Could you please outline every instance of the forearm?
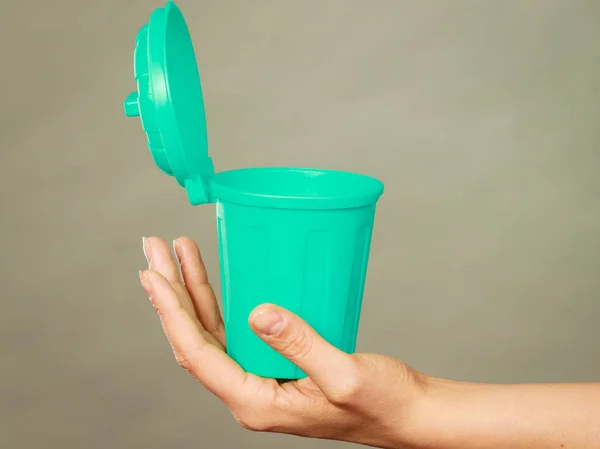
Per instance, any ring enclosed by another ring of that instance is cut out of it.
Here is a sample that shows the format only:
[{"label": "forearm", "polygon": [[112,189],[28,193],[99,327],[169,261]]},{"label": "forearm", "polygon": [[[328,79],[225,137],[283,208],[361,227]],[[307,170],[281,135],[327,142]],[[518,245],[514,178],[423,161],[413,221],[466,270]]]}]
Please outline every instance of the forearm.
[{"label": "forearm", "polygon": [[572,448],[583,449],[600,448],[600,383],[556,384],[492,385],[454,382],[433,379],[429,381],[422,404],[416,412],[419,429],[417,447],[436,449],[497,449],[501,448],[520,449]]}]

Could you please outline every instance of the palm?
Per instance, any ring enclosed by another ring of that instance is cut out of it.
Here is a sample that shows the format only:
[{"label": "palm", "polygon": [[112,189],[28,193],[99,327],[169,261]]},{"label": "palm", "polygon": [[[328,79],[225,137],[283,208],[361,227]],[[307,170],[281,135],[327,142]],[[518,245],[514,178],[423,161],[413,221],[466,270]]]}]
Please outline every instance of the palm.
[{"label": "palm", "polygon": [[245,387],[250,391],[256,392],[256,396],[262,401],[274,403],[276,402],[280,405],[299,404],[297,403],[308,401],[326,400],[326,398],[314,382],[309,378],[286,382],[281,383],[274,379],[270,379],[262,378],[248,373]]}]

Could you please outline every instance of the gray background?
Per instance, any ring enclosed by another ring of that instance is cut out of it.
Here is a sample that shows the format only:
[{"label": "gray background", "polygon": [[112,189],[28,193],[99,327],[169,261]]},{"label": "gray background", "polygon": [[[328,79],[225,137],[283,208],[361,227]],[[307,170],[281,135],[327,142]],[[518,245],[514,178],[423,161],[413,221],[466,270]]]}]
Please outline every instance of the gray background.
[{"label": "gray background", "polygon": [[[395,355],[427,373],[456,379],[491,382],[576,381],[600,379],[599,339],[600,287],[600,141],[598,93],[600,89],[600,2],[575,0],[503,1],[334,0],[286,1],[179,1],[194,37],[205,93],[211,149],[217,169],[272,165],[318,166],[360,171],[382,178],[387,188],[378,211],[358,349]],[[2,1],[0,8],[1,103],[0,110],[1,267],[2,309],[0,316],[0,448],[182,448],[338,448],[336,443],[248,433],[236,427],[227,410],[175,364],[155,315],[138,283],[137,270],[144,266],[140,237],[152,234],[171,239],[183,233],[199,240],[215,283],[219,283],[214,207],[191,207],[174,180],[160,174],[149,157],[138,120],[123,117],[122,101],[133,88],[132,51],[136,32],[160,1]]]}]

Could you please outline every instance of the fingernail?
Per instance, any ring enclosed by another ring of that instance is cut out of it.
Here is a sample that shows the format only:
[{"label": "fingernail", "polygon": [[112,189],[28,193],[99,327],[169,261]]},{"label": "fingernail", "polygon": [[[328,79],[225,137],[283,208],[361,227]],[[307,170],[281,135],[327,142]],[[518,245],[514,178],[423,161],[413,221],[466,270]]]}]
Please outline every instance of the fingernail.
[{"label": "fingernail", "polygon": [[178,263],[180,263],[179,256],[177,252],[178,245],[178,241],[179,240],[175,239],[172,241],[172,245],[175,257]]},{"label": "fingernail", "polygon": [[270,336],[277,334],[282,329],[283,323],[283,319],[279,313],[275,311],[271,310],[266,310],[256,313],[252,319],[253,326],[257,329],[256,330],[265,335]]},{"label": "fingernail", "polygon": [[146,271],[141,271],[140,269],[139,273],[140,281],[147,294],[151,297],[152,291],[152,285],[151,280],[150,280]]},{"label": "fingernail", "polygon": [[142,240],[143,246],[143,252],[148,264],[148,267],[151,268],[151,249],[147,238],[143,236],[143,242]]}]

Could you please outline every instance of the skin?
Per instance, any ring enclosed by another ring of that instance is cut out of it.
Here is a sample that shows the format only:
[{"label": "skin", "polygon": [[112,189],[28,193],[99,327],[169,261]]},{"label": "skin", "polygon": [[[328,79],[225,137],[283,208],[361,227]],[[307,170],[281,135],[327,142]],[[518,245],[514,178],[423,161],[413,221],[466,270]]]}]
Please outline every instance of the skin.
[{"label": "skin", "polygon": [[245,373],[226,353],[224,324],[198,248],[192,240],[182,237],[174,241],[175,259],[171,254],[169,246],[158,237],[144,238],[144,251],[149,263],[148,270],[140,272],[140,280],[159,316],[178,363],[227,405],[236,421],[245,428],[253,431],[285,433],[306,437],[347,441],[381,448],[492,449],[600,448],[600,383],[509,385],[496,385],[454,382],[427,376],[396,359],[376,354],[346,354],[329,345],[308,324],[292,313],[273,304],[264,304],[256,308],[249,317],[249,324],[259,337],[306,372],[308,377],[302,380],[283,383]]}]

